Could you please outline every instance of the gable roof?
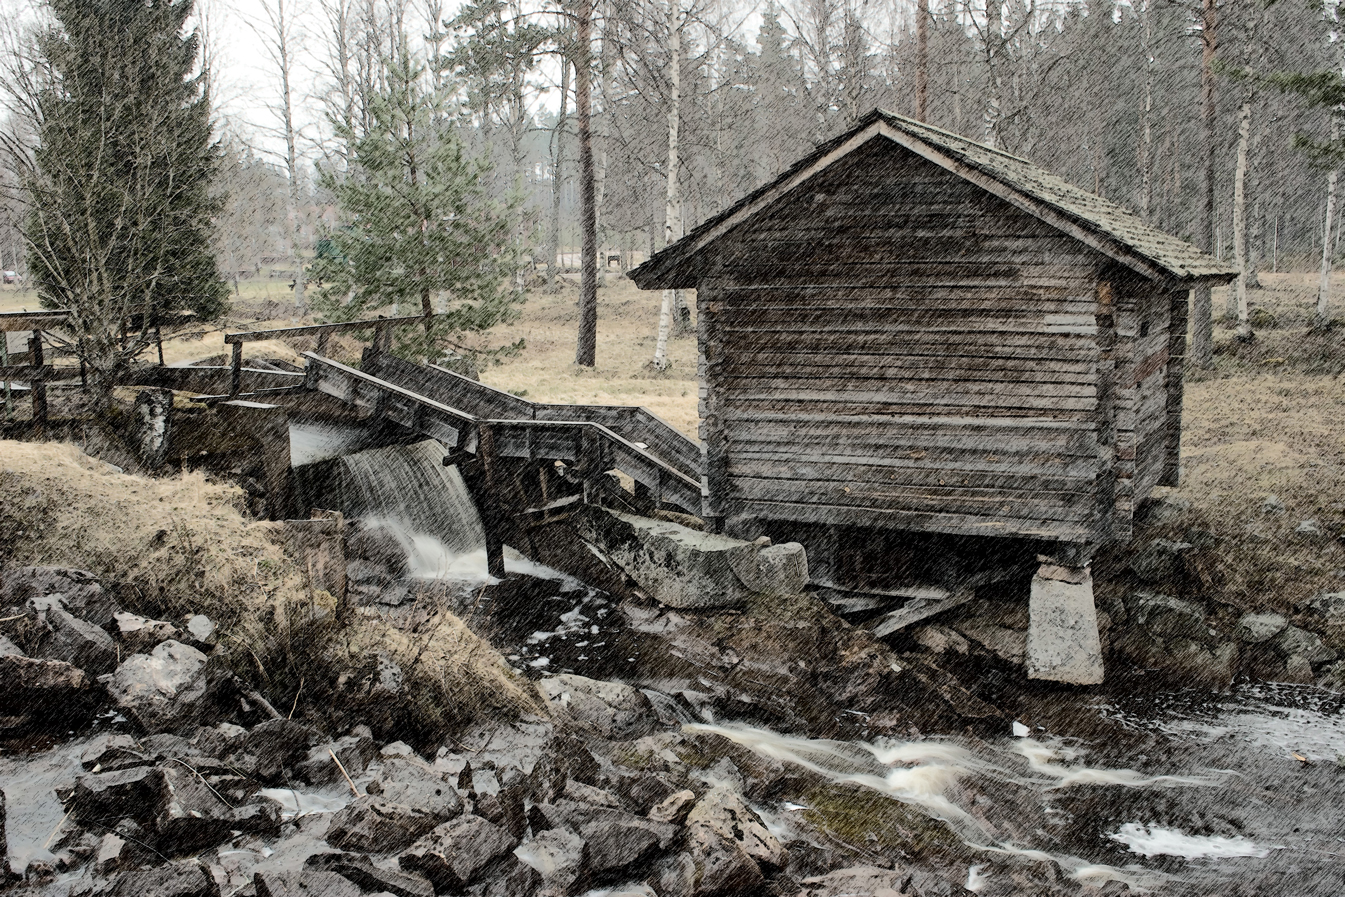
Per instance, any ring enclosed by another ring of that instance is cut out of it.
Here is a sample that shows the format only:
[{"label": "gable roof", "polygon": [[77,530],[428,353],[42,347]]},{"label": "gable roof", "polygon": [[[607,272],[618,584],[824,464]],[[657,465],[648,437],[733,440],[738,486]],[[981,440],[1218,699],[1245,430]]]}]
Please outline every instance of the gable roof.
[{"label": "gable roof", "polygon": [[1238,271],[1188,243],[1147,224],[1135,214],[1110,201],[1076,187],[1031,162],[916,121],[876,109],[849,131],[816,149],[775,180],[752,193],[659,252],[629,274],[642,289],[695,287],[708,245],[828,167],[874,139],[890,140],[993,194],[1150,279],[1185,284],[1201,282],[1224,283],[1236,277]]}]

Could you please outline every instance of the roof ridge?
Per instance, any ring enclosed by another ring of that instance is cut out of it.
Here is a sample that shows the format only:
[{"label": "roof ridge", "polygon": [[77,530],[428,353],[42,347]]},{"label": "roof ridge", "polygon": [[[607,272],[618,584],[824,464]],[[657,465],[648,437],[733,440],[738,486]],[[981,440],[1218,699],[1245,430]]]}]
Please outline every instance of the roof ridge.
[{"label": "roof ridge", "polygon": [[883,118],[887,120],[895,120],[903,127],[913,126],[918,130],[924,130],[970,144],[980,148],[1015,161],[1031,165],[1037,165],[1027,159],[977,141],[960,134],[944,129],[880,108],[874,110]]}]

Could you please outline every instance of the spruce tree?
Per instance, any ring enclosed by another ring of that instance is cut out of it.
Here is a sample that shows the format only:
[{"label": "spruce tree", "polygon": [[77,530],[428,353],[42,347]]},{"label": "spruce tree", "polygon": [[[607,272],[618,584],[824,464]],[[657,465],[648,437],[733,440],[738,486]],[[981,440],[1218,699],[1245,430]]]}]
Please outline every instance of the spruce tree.
[{"label": "spruce tree", "polygon": [[185,31],[193,0],[48,0],[54,23],[37,38],[40,64],[34,101],[38,141],[26,179],[30,205],[25,228],[30,273],[44,306],[71,310],[70,329],[89,371],[96,406],[104,406],[118,378],[151,340],[154,327],[163,314],[187,309],[209,319],[223,312],[227,293],[211,249],[212,219],[221,207],[213,186],[222,155],[212,136],[210,100],[199,62],[200,44],[197,33]]},{"label": "spruce tree", "polygon": [[454,339],[455,333],[484,331],[509,317],[520,295],[507,288],[510,276],[518,269],[518,210],[514,204],[492,200],[486,188],[487,164],[469,158],[447,112],[445,95],[426,84],[423,65],[404,57],[389,64],[387,87],[369,97],[370,124],[367,133],[359,134],[336,122],[337,137],[347,144],[350,171],[322,170],[320,184],[334,195],[344,223],[325,235],[325,249],[312,268],[312,279],[325,284],[314,307],[326,320],[351,321],[387,311],[427,316],[423,330],[401,328],[397,348],[400,355],[437,361],[446,354],[470,351]]}]

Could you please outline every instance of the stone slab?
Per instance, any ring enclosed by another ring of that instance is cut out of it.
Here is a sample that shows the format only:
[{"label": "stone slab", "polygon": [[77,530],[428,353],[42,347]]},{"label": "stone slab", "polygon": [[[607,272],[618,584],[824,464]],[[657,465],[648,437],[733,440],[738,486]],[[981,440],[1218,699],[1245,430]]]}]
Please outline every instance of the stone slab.
[{"label": "stone slab", "polygon": [[1029,678],[1081,685],[1100,684],[1105,676],[1091,574],[1087,568],[1081,568],[1080,575],[1070,577],[1082,581],[1070,583],[1067,579],[1037,575],[1032,579],[1029,606],[1029,626],[1027,640],[1027,670]]}]

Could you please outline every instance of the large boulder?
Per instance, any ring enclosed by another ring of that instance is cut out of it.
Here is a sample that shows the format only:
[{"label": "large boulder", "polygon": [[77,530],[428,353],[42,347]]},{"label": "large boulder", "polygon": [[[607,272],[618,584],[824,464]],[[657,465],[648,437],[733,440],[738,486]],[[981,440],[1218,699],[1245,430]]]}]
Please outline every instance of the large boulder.
[{"label": "large boulder", "polygon": [[436,891],[455,893],[465,890],[477,882],[485,870],[512,853],[518,842],[509,832],[475,815],[461,817],[437,827],[400,855],[398,862],[401,869],[423,876],[432,882]]},{"label": "large boulder", "polygon": [[198,773],[186,765],[171,762],[158,770],[158,796],[154,824],[160,846],[174,853],[186,853],[217,844],[227,839],[231,830],[235,828],[234,811]]},{"label": "large boulder", "polygon": [[118,654],[116,645],[110,636],[100,628],[75,616],[60,607],[54,606],[49,608],[42,614],[50,630],[49,636],[42,640],[39,655],[47,658],[68,662],[96,676],[113,671],[118,664]]},{"label": "large boulder", "polygon": [[514,854],[518,859],[536,871],[542,879],[541,886],[545,893],[559,895],[573,895],[583,892],[589,878],[589,855],[587,842],[575,833],[562,829],[548,829],[515,849]]},{"label": "large boulder", "polygon": [[754,862],[771,870],[783,869],[788,861],[788,852],[770,832],[762,820],[728,787],[720,785],[708,790],[690,811],[686,823],[689,830],[705,829],[718,836],[733,839]]},{"label": "large boulder", "polygon": [[115,616],[117,638],[121,644],[124,654],[149,653],[158,645],[166,641],[184,639],[181,631],[170,623],[150,619],[127,612],[117,612]]},{"label": "large boulder", "polygon": [[130,768],[90,774],[77,778],[68,803],[71,816],[81,824],[105,824],[107,820],[130,818],[147,822],[152,818],[161,783],[157,772],[152,766],[136,766]]},{"label": "large boulder", "polygon": [[440,772],[422,761],[412,757],[395,757],[385,760],[378,780],[383,800],[425,813],[434,819],[436,825],[453,819],[462,814],[464,808],[462,800],[455,788]]},{"label": "large boulder", "polygon": [[356,885],[365,893],[381,894],[386,893],[398,897],[433,897],[435,889],[431,882],[422,876],[376,866],[367,855],[344,853],[335,854],[319,853],[311,856],[304,862],[308,869],[318,869],[338,874]]},{"label": "large boulder", "polygon": [[0,726],[62,732],[77,728],[89,720],[105,696],[93,678],[77,667],[62,661],[33,658],[10,654],[0,657]]},{"label": "large boulder", "polygon": [[[809,877],[803,880],[802,889],[796,897],[838,897],[842,895],[865,895],[869,897],[905,897],[911,893],[905,886],[911,877],[910,872],[900,867],[896,870],[867,866],[859,866],[836,870],[820,876]],[[948,893],[955,893],[956,889],[950,888]]]},{"label": "large boulder", "polygon": [[1204,610],[1201,606],[1193,602],[1160,594],[1140,591],[1133,594],[1128,609],[1132,621],[1141,625],[1152,635],[1160,639],[1183,638],[1201,642],[1207,641],[1211,638]]},{"label": "large boulder", "polygon": [[1179,542],[1163,539],[1155,539],[1140,548],[1132,557],[1129,564],[1131,571],[1142,580],[1153,583],[1159,583],[1170,579],[1182,570],[1183,556],[1195,547],[1190,543]]},{"label": "large boulder", "polygon": [[202,864],[194,860],[167,863],[156,868],[123,872],[105,888],[97,893],[97,897],[220,897],[219,886]]},{"label": "large boulder", "polygon": [[1287,626],[1272,639],[1268,643],[1277,654],[1286,659],[1296,656],[1303,657],[1310,665],[1334,661],[1338,656],[1335,650],[1325,645],[1318,635],[1295,626]]},{"label": "large boulder", "polygon": [[276,871],[259,871],[255,873],[253,883],[257,897],[362,897],[363,890],[348,879],[332,871],[305,868],[298,870]]},{"label": "large boulder", "polygon": [[[28,604],[38,611],[57,604],[75,616],[101,628],[108,629],[112,624],[117,608],[115,601],[104,591],[94,575],[86,571],[59,567],[33,566],[12,569],[5,572],[0,580],[0,607]],[[54,601],[33,601],[58,595]]]},{"label": "large boulder", "polygon": [[149,655],[137,654],[126,659],[117,669],[108,690],[117,705],[149,731],[154,732],[179,729],[202,722],[208,688],[206,665],[207,657],[195,648],[172,640],[157,645]]},{"label": "large boulder", "polygon": [[274,719],[265,721],[255,726],[244,739],[239,753],[243,768],[257,779],[269,783],[274,783],[283,779],[285,770],[304,758],[308,753],[310,746],[319,740],[319,735],[311,726],[289,719]]},{"label": "large boulder", "polygon": [[310,749],[305,759],[295,765],[295,772],[298,778],[311,785],[320,785],[338,782],[343,778],[342,771],[353,779],[359,777],[376,752],[372,737],[366,733],[347,735],[333,742],[321,744]]},{"label": "large boulder", "polygon": [[394,803],[375,795],[362,795],[332,816],[325,837],[328,844],[339,849],[381,853],[393,852],[405,849],[439,825],[441,821],[426,811]]},{"label": "large boulder", "polygon": [[650,734],[656,728],[657,718],[649,699],[638,689],[624,683],[596,680],[569,673],[540,680],[538,688],[555,716],[571,723],[577,728],[610,740],[632,740]]},{"label": "large boulder", "polygon": [[752,593],[799,594],[808,581],[806,559],[801,545],[792,544],[770,547],[692,529],[670,522],[592,507],[579,520],[580,535],[597,545],[607,556],[655,600],[674,608],[704,608],[736,606]]},{"label": "large boulder", "polygon": [[1240,618],[1237,624],[1235,632],[1238,639],[1244,643],[1251,644],[1258,644],[1269,640],[1284,630],[1288,623],[1284,616],[1273,613],[1247,613]]}]

